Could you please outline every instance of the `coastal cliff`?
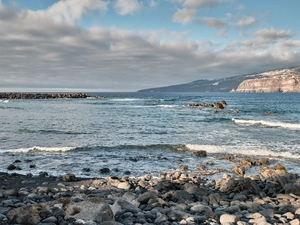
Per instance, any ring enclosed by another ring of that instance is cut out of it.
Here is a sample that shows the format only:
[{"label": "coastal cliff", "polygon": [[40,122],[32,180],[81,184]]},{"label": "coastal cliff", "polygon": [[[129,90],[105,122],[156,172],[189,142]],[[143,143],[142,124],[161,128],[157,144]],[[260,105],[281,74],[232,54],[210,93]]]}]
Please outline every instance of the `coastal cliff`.
[{"label": "coastal cliff", "polygon": [[238,87],[236,91],[237,92],[300,92],[300,75],[298,76],[278,77],[263,78],[246,80],[241,83]]}]

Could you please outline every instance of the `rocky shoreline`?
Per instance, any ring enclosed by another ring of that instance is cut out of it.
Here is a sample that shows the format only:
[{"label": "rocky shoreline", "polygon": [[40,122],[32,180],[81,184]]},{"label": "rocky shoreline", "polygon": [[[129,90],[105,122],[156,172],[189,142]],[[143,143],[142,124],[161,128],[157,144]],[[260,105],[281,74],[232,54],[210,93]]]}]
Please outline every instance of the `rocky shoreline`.
[{"label": "rocky shoreline", "polygon": [[86,98],[91,97],[89,94],[85,93],[0,93],[0,99],[7,100],[20,99],[24,100],[25,99],[50,99],[69,98]]},{"label": "rocky shoreline", "polygon": [[[0,224],[52,225],[57,224],[67,225],[71,224],[106,225],[161,224],[165,225],[188,224],[236,224],[240,225],[253,224],[289,224],[293,225],[300,224],[300,180],[298,175],[290,173],[280,164],[270,165],[269,159],[239,158],[229,154],[223,158],[237,164],[231,169],[237,176],[231,176],[225,173],[219,181],[209,180],[204,176],[186,172],[187,166],[182,165],[179,170],[169,174],[159,174],[158,178],[147,174],[141,177],[131,177],[127,176],[121,177],[108,176],[104,178],[77,178],[74,174],[69,173],[59,177],[48,176],[45,172],[37,176],[12,173],[0,173]],[[258,166],[258,174],[246,175],[244,171],[253,166]]]}]

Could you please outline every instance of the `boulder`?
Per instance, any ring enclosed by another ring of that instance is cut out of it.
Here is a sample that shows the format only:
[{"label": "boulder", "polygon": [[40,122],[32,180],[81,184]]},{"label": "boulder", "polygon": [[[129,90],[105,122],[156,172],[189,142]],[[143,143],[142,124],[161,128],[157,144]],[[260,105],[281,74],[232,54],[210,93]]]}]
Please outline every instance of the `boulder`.
[{"label": "boulder", "polygon": [[77,180],[75,175],[71,173],[68,173],[62,176],[62,180],[66,182],[73,182]]},{"label": "boulder", "polygon": [[258,171],[261,175],[264,178],[262,179],[273,178],[279,176],[283,176],[287,173],[286,169],[282,165],[278,163],[278,164],[274,165],[276,166],[270,167],[265,167],[261,169]]},{"label": "boulder", "polygon": [[206,157],[207,155],[207,151],[203,150],[198,150],[200,151],[193,151],[193,153],[195,156],[202,157]]},{"label": "boulder", "polygon": [[235,165],[235,166],[232,167],[232,171],[236,174],[240,176],[243,176],[245,173],[245,168],[241,167]]},{"label": "boulder", "polygon": [[222,178],[218,181],[216,183],[215,188],[221,191],[222,192],[231,193],[235,193],[243,191],[245,191],[250,194],[251,193],[257,194],[259,192],[259,188],[256,182],[252,180],[249,178],[234,178],[228,175],[229,174],[224,174]]},{"label": "boulder", "polygon": [[222,224],[226,224],[237,223],[239,219],[238,218],[237,216],[228,214],[224,214],[220,216],[220,223]]}]

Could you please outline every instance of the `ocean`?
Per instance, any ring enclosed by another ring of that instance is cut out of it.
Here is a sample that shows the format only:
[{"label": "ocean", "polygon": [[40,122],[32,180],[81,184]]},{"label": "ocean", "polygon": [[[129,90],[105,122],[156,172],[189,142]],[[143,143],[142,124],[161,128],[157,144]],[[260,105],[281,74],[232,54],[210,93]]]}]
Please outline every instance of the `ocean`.
[{"label": "ocean", "polygon": [[[210,165],[211,169],[221,169],[230,173],[234,163],[220,159],[226,154],[243,155],[257,157],[267,157],[283,164],[289,172],[300,173],[300,93],[149,93],[138,92],[134,93],[88,93],[94,96],[104,95],[106,98],[35,100],[0,100],[0,171],[5,172],[37,175],[42,172],[57,176],[67,173],[72,173],[80,177],[104,177],[108,175],[121,177],[126,173],[132,176],[142,176],[147,173],[155,176],[161,173],[168,173],[178,170],[178,165],[187,165],[189,172],[198,173],[197,165]],[[190,103],[212,103],[224,100],[228,103],[226,108],[215,113],[213,108],[195,107],[185,106]],[[204,149],[208,153],[208,157],[198,157],[190,152]],[[6,168],[13,163],[22,170],[10,171]],[[109,168],[110,172],[106,175],[99,172],[103,168]],[[255,173],[252,168],[245,173]]]}]

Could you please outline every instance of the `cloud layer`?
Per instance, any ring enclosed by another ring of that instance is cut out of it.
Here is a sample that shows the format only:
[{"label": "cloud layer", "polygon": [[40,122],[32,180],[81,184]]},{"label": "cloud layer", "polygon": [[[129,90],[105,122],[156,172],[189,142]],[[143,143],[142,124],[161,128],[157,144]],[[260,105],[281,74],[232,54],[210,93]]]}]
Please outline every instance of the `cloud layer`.
[{"label": "cloud layer", "polygon": [[[36,88],[87,89],[110,91],[133,91],[144,88],[188,82],[203,78],[218,78],[252,72],[260,70],[300,64],[300,40],[294,40],[292,31],[286,30],[278,30],[274,28],[259,29],[245,41],[234,41],[228,44],[222,43],[213,43],[209,41],[181,41],[187,33],[170,32],[165,30],[155,31],[129,31],[116,28],[105,28],[97,26],[86,29],[80,28],[75,22],[81,19],[83,15],[95,10],[105,13],[108,9],[110,2],[97,0],[78,0],[79,4],[75,6],[68,0],[58,2],[58,3],[43,11],[32,11],[4,7],[0,1],[0,49],[1,53],[0,62],[0,88],[8,87],[13,88],[27,87],[32,89]],[[119,0],[113,5],[120,15],[130,15],[142,9],[139,1],[131,0],[132,5],[124,5],[124,1]],[[186,0],[180,2],[185,9],[189,10],[193,7],[215,7],[220,1]],[[220,30],[220,35],[226,36],[225,23],[213,18],[207,18],[203,20],[209,26]],[[256,21],[247,17],[239,26],[248,26]],[[174,38],[170,41],[161,41],[170,37]],[[188,17],[182,17],[183,21],[189,21]],[[148,2],[154,5],[154,1]]]}]

